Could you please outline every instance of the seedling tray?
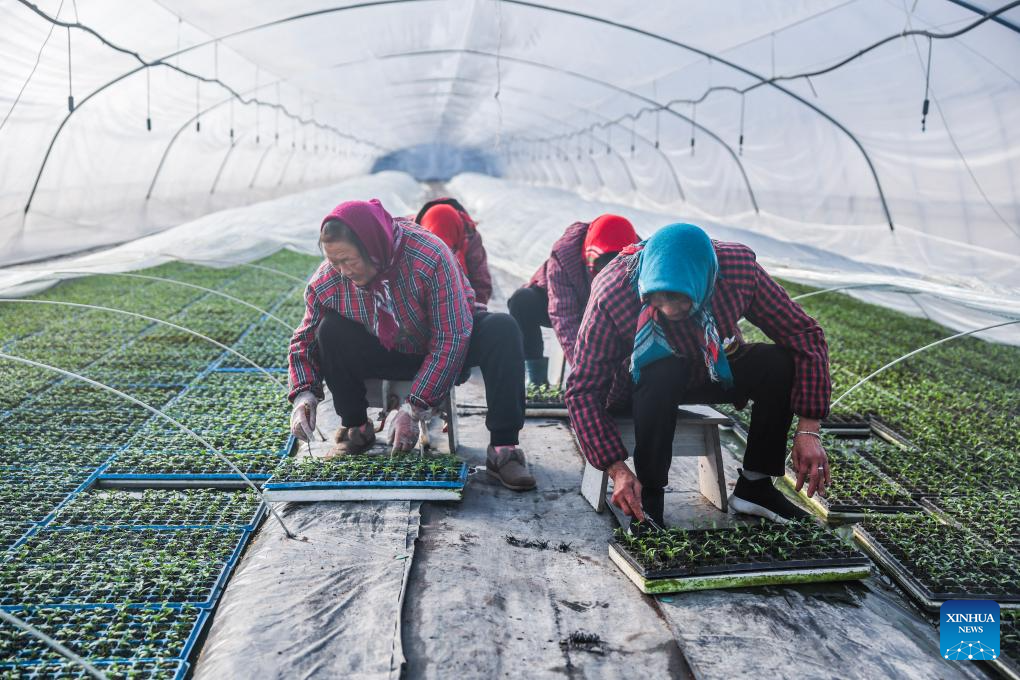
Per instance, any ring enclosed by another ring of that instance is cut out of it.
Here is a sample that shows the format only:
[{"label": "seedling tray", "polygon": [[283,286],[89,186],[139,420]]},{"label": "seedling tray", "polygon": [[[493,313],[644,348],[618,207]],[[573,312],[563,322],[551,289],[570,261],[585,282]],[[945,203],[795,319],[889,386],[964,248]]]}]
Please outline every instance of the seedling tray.
[{"label": "seedling tray", "polygon": [[[909,493],[903,491],[902,498],[896,500],[875,496],[860,497],[854,500],[849,499],[833,501],[816,493],[813,497],[808,497],[807,492],[808,483],[806,481],[800,491],[796,491],[797,474],[787,467],[785,476],[780,481],[800,497],[814,512],[830,523],[839,524],[851,523],[861,521],[870,513],[891,514],[919,512],[923,509],[913,501]],[[868,469],[880,483],[896,484],[876,469]],[[834,476],[838,473],[834,471]]]},{"label": "seedling tray", "polygon": [[468,473],[467,464],[449,455],[436,458],[421,458],[413,454],[406,457],[371,456],[325,461],[310,459],[292,463],[278,473],[262,488],[267,501],[446,500],[460,500]]},{"label": "seedling tray", "polygon": [[937,612],[946,600],[983,600],[990,599],[998,602],[1001,608],[1006,609],[1020,608],[1020,593],[981,593],[937,592],[928,588],[915,576],[874,537],[862,525],[855,525],[854,530],[855,539],[875,561],[886,572],[926,610],[932,612]]},{"label": "seedling tray", "polygon": [[221,491],[200,489],[179,491],[146,489],[141,491],[111,490],[92,490],[78,494],[55,515],[48,525],[51,530],[78,530],[89,527],[100,529],[163,529],[232,527],[253,530],[267,510],[251,490]]},{"label": "seedling tray", "polygon": [[[109,488],[241,488],[247,485],[245,481],[216,456],[207,452],[191,454],[185,453],[147,453],[135,451],[119,453],[98,479],[99,486]],[[248,453],[228,451],[223,452],[252,480],[258,482],[268,480],[272,475],[276,467],[291,451],[296,440],[291,435],[285,448],[275,453]]]},{"label": "seedling tray", "polygon": [[[212,607],[250,537],[250,532],[238,529],[110,530],[87,528],[80,533],[48,530],[37,533],[0,564],[0,583],[5,584],[0,594],[0,605],[42,605],[58,607],[113,604],[124,602],[189,604],[205,608]],[[156,592],[154,582],[162,576],[173,584],[168,591]]]},{"label": "seedling tray", "polygon": [[[634,539],[619,530],[609,546],[610,557],[643,593],[651,594],[721,588],[862,579],[870,573],[870,563],[864,555],[842,543],[836,536],[815,526],[812,519],[785,525],[748,525],[719,530],[706,529],[653,532]],[[649,567],[647,553],[644,562],[631,552],[646,545],[671,563]],[[746,551],[743,556],[735,554],[724,557],[711,554],[716,540],[723,546],[727,541],[736,547],[745,542]],[[672,546],[677,552],[672,557],[667,552]]]},{"label": "seedling tray", "polygon": [[[147,660],[126,662],[114,661],[95,661],[94,665],[111,680],[183,680],[188,674],[189,666],[188,662],[177,660]],[[21,664],[0,664],[0,677],[4,680],[12,679],[25,680],[87,680],[91,678],[80,665],[68,661],[63,663]]]},{"label": "seedling tray", "polygon": [[652,595],[713,589],[747,587],[771,585],[790,585],[804,583],[817,583],[864,579],[870,574],[870,566],[839,566],[808,568],[781,568],[758,571],[748,571],[730,574],[694,575],[671,578],[666,577],[654,578],[644,576],[628,556],[612,543],[609,550],[610,558],[635,584],[643,593]]},{"label": "seedling tray", "polygon": [[869,419],[858,414],[844,415],[830,414],[830,416],[822,420],[820,425],[823,430],[830,434],[847,437],[864,438],[870,436],[871,432],[871,423]]},{"label": "seedling tray", "polygon": [[[186,662],[210,614],[210,610],[194,607],[146,606],[130,605],[126,606],[43,607],[4,607],[7,611],[50,636],[84,658],[111,662],[150,659],[178,659]],[[0,657],[5,663],[30,664],[58,662],[63,660],[45,644],[8,624],[0,624]]]}]

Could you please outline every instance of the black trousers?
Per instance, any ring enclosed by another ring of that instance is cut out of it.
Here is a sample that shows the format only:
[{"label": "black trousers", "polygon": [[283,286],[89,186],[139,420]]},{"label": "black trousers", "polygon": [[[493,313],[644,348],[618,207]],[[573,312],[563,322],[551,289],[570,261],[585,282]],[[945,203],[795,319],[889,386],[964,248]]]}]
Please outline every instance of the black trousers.
[{"label": "black trousers", "polygon": [[[363,425],[368,419],[365,380],[370,379],[413,380],[427,355],[404,353],[385,349],[377,338],[361,324],[341,316],[335,312],[328,312],[318,326],[316,335],[318,343],[320,369],[333,396],[334,407],[345,428]],[[492,445],[519,444],[518,435],[523,426],[525,397],[523,352],[520,333],[515,321],[508,314],[481,312],[475,314],[465,368],[480,366],[486,390],[487,409],[486,423]]]},{"label": "black trousers", "polygon": [[523,338],[524,358],[528,360],[542,358],[544,350],[541,327],[551,328],[551,323],[548,312],[548,296],[546,290],[538,287],[526,287],[518,288],[510,298],[508,302],[508,307],[510,314],[516,321],[519,327]]},{"label": "black trousers", "polygon": [[642,368],[640,380],[633,390],[632,410],[635,429],[635,469],[642,486],[642,503],[647,511],[661,514],[664,490],[672,460],[672,443],[675,431],[677,406],[681,404],[706,403],[727,403],[742,404],[754,400],[743,464],[746,470],[774,476],[784,475],[787,437],[793,418],[790,402],[794,370],[793,361],[786,349],[765,342],[743,345],[729,361],[735,382],[733,388],[727,391],[718,383],[710,383],[688,390],[686,386],[695,360],[670,357],[657,361]]}]

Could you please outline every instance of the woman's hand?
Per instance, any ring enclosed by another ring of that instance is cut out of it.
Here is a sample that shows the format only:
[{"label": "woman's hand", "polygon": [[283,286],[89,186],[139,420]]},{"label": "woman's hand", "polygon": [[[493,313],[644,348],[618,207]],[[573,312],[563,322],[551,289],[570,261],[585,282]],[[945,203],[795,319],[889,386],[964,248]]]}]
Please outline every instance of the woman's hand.
[{"label": "woman's hand", "polygon": [[[816,436],[820,430],[820,424],[818,420],[800,418],[794,438],[792,453],[792,463],[797,476],[796,490],[800,492],[806,480],[808,483],[807,494],[810,498],[817,492],[821,496],[825,495],[826,488],[831,482],[828,458],[821,441],[820,436]],[[803,432],[815,434],[798,434]]]},{"label": "woman's hand", "polygon": [[293,401],[293,407],[290,424],[291,433],[299,440],[309,442],[315,429],[318,398],[308,390],[298,394]]},{"label": "woman's hand", "polygon": [[639,521],[644,521],[644,515],[641,502],[641,484],[624,461],[618,461],[607,468],[607,473],[612,477],[614,485],[611,502],[622,510],[625,514]]}]

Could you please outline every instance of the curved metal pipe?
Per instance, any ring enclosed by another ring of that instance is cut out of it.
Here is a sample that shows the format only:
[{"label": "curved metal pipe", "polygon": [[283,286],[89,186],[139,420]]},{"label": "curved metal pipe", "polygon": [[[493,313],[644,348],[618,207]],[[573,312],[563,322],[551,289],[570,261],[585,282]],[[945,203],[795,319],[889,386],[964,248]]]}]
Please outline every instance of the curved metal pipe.
[{"label": "curved metal pipe", "polygon": [[[378,59],[400,58],[444,54],[464,53],[509,62],[521,64],[565,75],[607,88],[641,101],[654,107],[693,126],[708,136],[724,148],[738,168],[753,208],[756,213],[760,212],[759,206],[748,176],[741,160],[733,148],[710,129],[690,118],[665,106],[658,101],[614,84],[583,74],[532,60],[469,49],[438,49],[436,50],[422,50],[394,53],[380,56]],[[364,60],[357,62],[349,62],[336,65],[332,68],[347,66]],[[605,184],[600,175],[600,184]]]},{"label": "curved metal pipe", "polygon": [[81,666],[86,673],[96,680],[107,680],[107,676],[103,672],[56,640],[47,635],[38,629],[7,611],[0,609],[0,619],[24,631],[41,641],[60,655]]},{"label": "curved metal pipe", "polygon": [[955,334],[926,345],[900,357],[876,370],[861,380],[845,392],[830,405],[830,409],[835,408],[842,400],[861,386],[879,374],[912,356],[954,339],[997,328],[1009,325],[1020,323],[1020,319],[1002,322],[986,326],[976,329]]},{"label": "curved metal pipe", "polygon": [[241,135],[238,135],[236,139],[232,139],[227,151],[224,156],[210,189],[209,194],[213,195],[220,179],[221,175],[234,151],[239,144]]}]

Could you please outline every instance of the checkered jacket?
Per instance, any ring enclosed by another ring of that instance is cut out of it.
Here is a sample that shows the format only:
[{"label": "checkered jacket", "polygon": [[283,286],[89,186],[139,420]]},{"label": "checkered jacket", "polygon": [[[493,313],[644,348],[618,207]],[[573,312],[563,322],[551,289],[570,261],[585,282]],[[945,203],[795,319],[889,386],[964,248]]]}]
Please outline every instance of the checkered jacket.
[{"label": "checkered jacket", "polygon": [[568,227],[564,233],[554,244],[550,255],[529,281],[529,286],[541,288],[548,292],[548,312],[552,327],[568,362],[574,366],[575,343],[591,290],[591,279],[583,254],[584,241],[589,227],[588,223],[577,222]]},{"label": "checkered jacket", "polygon": [[[603,270],[597,278],[583,318],[575,350],[576,361],[569,379],[565,398],[571,422],[586,457],[593,466],[602,470],[629,456],[606,406],[621,402],[621,389],[630,387],[629,363],[641,302],[631,282],[630,272],[637,254],[618,257]],[[831,392],[827,344],[822,329],[757,262],[753,250],[741,244],[713,241],[719,263],[719,278],[712,299],[712,307],[721,338],[740,337],[737,321],[742,317],[761,329],[772,341],[790,351],[794,362],[795,372],[791,403],[793,411],[800,416],[820,419],[828,415]],[[678,355],[696,359],[689,388],[703,384],[709,379],[701,357],[697,325],[692,319],[665,325],[666,337]]]},{"label": "checkered jacket", "polygon": [[[425,354],[426,358],[414,379],[409,400],[417,406],[432,407],[442,403],[464,364],[473,325],[474,293],[449,249],[435,236],[408,220],[397,218],[394,230],[404,230],[404,243],[401,259],[391,285],[396,318],[400,330],[394,350],[411,354]],[[331,311],[363,324],[372,331],[371,296],[324,261],[313,275],[306,290],[306,309],[304,318],[292,337],[289,358],[290,399],[303,391],[311,391],[321,399],[323,394],[319,369],[316,331],[326,312]]]}]

